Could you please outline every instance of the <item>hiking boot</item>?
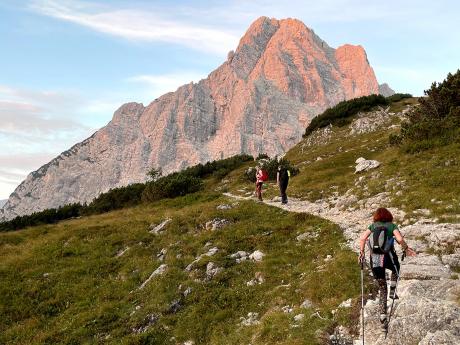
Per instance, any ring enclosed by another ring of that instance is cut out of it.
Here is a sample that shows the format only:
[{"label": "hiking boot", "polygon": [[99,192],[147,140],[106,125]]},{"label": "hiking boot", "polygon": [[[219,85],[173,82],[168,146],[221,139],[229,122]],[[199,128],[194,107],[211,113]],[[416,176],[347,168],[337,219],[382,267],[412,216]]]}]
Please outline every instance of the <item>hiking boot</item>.
[{"label": "hiking boot", "polygon": [[383,331],[386,331],[388,327],[388,323],[387,316],[386,314],[380,314],[380,318],[379,318],[382,328]]},{"label": "hiking boot", "polygon": [[399,299],[398,295],[396,293],[396,289],[394,288],[390,288],[389,297],[391,299]]}]

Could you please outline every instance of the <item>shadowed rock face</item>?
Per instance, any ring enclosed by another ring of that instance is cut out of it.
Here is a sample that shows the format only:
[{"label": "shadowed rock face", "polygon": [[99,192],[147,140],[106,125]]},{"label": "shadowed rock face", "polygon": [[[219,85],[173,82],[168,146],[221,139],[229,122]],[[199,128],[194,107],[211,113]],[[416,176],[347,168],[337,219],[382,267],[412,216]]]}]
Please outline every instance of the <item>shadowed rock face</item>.
[{"label": "shadowed rock face", "polygon": [[241,40],[235,52],[230,52],[226,61],[206,78],[196,83],[190,83],[160,97],[146,107],[136,103],[125,104],[117,110],[108,125],[28,176],[10,197],[2,212],[4,219],[74,202],[87,202],[108,189],[146,180],[146,172],[152,167],[160,167],[166,173],[199,163],[243,153],[253,154],[266,153],[271,156],[283,153],[298,142],[311,119],[325,109],[345,99],[379,93],[379,86],[362,46],[345,45],[335,49],[330,47],[300,21],[293,19],[278,20],[261,17],[252,24]]}]

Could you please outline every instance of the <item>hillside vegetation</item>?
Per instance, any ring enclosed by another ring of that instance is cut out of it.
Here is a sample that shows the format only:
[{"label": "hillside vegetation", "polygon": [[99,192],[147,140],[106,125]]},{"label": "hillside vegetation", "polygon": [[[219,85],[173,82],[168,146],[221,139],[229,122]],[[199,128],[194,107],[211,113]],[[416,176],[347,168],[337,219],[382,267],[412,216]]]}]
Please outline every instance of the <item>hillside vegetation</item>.
[{"label": "hillside vegetation", "polygon": [[[253,195],[254,185],[247,172],[257,164],[277,167],[278,158],[240,156],[226,161],[197,166],[183,172],[162,177],[158,171],[152,171],[152,182],[111,191],[93,202],[94,212],[72,214],[72,205],[64,212],[65,216],[79,218],[25,228],[28,223],[21,224],[20,231],[0,232],[0,343],[11,344],[254,344],[326,344],[336,325],[346,325],[356,335],[359,315],[359,267],[338,226],[321,218],[299,213],[292,213],[249,200],[237,200],[221,195],[224,191],[247,199]],[[395,97],[367,112],[358,111],[346,115],[346,124],[341,121],[318,126],[282,158],[298,174],[290,179],[288,197],[314,202],[328,199],[333,203],[345,195],[355,195],[342,206],[348,209],[359,209],[368,198],[385,192],[385,197],[379,206],[396,207],[405,213],[398,221],[408,225],[428,216],[432,222],[460,222],[460,183],[458,125],[458,72],[442,83],[433,85],[425,98]],[[380,167],[355,175],[356,159],[360,157],[380,161]],[[427,127],[418,124],[417,118],[432,124],[446,123],[445,132],[434,128],[432,137],[405,134],[424,132]],[[272,179],[264,186],[264,199],[271,199],[279,195]],[[194,179],[196,189],[181,188],[184,179]],[[426,106],[444,115],[435,118],[426,111]],[[159,195],[165,185],[173,186],[166,195]],[[56,211],[48,210],[51,221],[56,222]],[[338,306],[351,298],[351,308]],[[441,248],[442,253],[452,253],[456,248]],[[370,284],[366,284],[369,294],[376,289]]]},{"label": "hillside vegetation", "polygon": [[[341,310],[333,316],[332,311],[344,300],[357,297],[359,292],[354,254],[343,246],[343,238],[339,227],[317,217],[293,214],[249,201],[228,204],[230,208],[221,210],[216,207],[229,201],[218,193],[199,193],[89,217],[62,222],[56,225],[44,225],[21,231],[0,234],[0,344],[72,344],[93,343],[116,344],[180,344],[191,339],[197,344],[320,344],[324,330],[330,330],[337,322],[348,323],[349,310]],[[260,262],[249,260],[238,263],[230,255],[240,251],[251,253],[257,250],[266,254]],[[149,233],[150,224],[159,224],[168,218],[173,220],[158,234]],[[217,218],[229,221],[222,228],[212,231],[206,223]],[[142,284],[161,265],[167,265],[164,274],[157,275],[141,289]],[[248,313],[257,313],[247,327],[241,322],[248,317]],[[303,242],[295,240],[301,234],[312,235],[310,240]],[[338,259],[339,265],[325,260],[328,254]],[[218,270],[209,274],[208,262],[213,262]],[[305,314],[305,318],[294,322],[294,315]],[[218,248],[213,256],[203,255],[213,248]],[[304,308],[299,307],[306,299],[310,301]],[[185,270],[195,260],[191,270]],[[254,286],[247,285],[255,280]]]}]

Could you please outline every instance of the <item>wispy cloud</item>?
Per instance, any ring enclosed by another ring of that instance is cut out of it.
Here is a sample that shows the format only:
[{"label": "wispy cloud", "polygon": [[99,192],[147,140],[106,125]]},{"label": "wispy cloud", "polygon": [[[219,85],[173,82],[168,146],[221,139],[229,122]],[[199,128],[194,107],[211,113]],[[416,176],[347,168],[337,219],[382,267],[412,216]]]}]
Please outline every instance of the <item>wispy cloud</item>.
[{"label": "wispy cloud", "polygon": [[196,49],[220,54],[224,54],[235,47],[238,41],[238,36],[226,30],[203,26],[185,21],[174,20],[163,17],[151,10],[114,9],[104,6],[77,1],[34,0],[29,7],[40,14],[75,23],[103,33],[124,38],[129,40],[146,41],[156,41],[174,43]]},{"label": "wispy cloud", "polygon": [[0,84],[0,199],[7,197],[13,190],[27,175],[30,171],[35,170],[55,156],[77,142],[88,136],[94,129],[83,123],[79,122],[79,107],[87,104],[82,97],[73,92],[38,91],[29,89],[17,88]]},{"label": "wispy cloud", "polygon": [[86,131],[90,129],[86,126],[77,122],[71,117],[73,108],[78,99],[75,95],[63,93],[45,91],[39,92],[23,89],[9,87],[0,85],[0,133],[9,134],[45,135],[49,135],[54,131]]},{"label": "wispy cloud", "polygon": [[197,82],[202,79],[206,77],[206,75],[198,73],[184,72],[177,72],[173,73],[158,75],[140,75],[132,77],[126,79],[127,82],[134,83],[140,83],[143,87],[144,90],[143,93],[145,96],[146,100],[150,101],[168,92],[176,91],[177,88],[185,84],[192,82]]}]

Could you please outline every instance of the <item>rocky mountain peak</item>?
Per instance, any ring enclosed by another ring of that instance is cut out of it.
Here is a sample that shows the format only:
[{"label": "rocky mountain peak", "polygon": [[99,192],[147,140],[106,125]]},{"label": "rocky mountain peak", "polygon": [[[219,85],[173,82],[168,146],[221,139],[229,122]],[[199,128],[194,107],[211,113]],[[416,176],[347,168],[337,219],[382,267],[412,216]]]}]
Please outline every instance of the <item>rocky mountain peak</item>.
[{"label": "rocky mountain peak", "polygon": [[187,84],[158,98],[145,107],[138,103],[127,103],[117,110],[109,124],[81,143],[77,144],[29,176],[16,190],[3,208],[4,219],[78,201],[87,202],[108,189],[146,180],[146,172],[153,167],[160,167],[165,174],[196,164],[242,153],[280,155],[300,141],[305,128],[314,116],[343,100],[378,93],[379,87],[374,73],[361,46],[346,45],[333,49],[299,20],[261,17],[255,21],[241,39],[235,51],[228,54],[227,60],[206,78],[196,83]]}]

